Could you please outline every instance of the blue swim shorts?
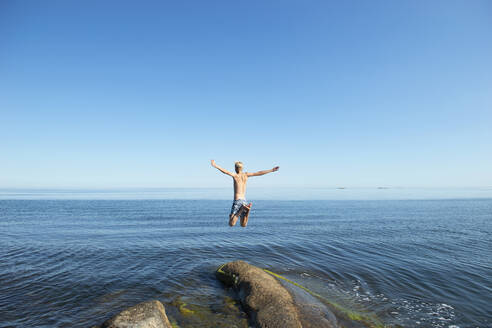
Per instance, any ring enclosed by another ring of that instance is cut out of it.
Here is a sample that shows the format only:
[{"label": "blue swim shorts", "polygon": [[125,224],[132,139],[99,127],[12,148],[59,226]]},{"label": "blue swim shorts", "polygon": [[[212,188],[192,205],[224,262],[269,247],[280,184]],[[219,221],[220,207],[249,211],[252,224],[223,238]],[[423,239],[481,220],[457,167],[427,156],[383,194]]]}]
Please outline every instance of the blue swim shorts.
[{"label": "blue swim shorts", "polygon": [[236,199],[238,200],[234,200],[233,203],[231,210],[231,215],[235,215],[240,209],[242,205],[243,205],[247,206],[248,204],[245,199]]}]

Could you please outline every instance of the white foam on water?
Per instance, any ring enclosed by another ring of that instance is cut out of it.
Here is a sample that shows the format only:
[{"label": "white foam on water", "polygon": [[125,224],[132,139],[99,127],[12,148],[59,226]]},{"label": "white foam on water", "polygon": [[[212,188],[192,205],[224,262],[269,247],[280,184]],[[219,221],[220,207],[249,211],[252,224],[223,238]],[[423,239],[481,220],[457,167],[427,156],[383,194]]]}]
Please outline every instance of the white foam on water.
[{"label": "white foam on water", "polygon": [[452,328],[460,328],[452,322],[456,320],[456,314],[453,306],[445,303],[434,303],[413,299],[391,299],[383,293],[374,293],[366,288],[364,284],[359,280],[352,280],[349,286],[343,286],[336,283],[331,288],[331,292],[338,292],[343,295],[357,308],[360,307],[376,312],[382,321],[386,324],[391,324],[400,325],[406,327],[415,327]]},{"label": "white foam on water", "polygon": [[420,301],[418,300],[407,300],[402,299],[398,300],[394,300],[390,302],[395,310],[389,313],[397,323],[404,326],[413,326],[418,325],[426,327],[445,328],[459,328],[458,326],[451,324],[456,319],[456,315],[452,306],[447,304],[438,304]]}]

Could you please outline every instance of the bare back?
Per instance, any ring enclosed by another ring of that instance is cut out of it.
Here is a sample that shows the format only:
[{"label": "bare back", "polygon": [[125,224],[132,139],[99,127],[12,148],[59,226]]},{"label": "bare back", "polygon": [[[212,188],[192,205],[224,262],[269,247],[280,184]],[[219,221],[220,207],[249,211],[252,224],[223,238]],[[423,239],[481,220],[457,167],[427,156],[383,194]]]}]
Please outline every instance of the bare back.
[{"label": "bare back", "polygon": [[241,199],[245,199],[246,185],[248,177],[247,173],[243,172],[238,173],[232,175],[232,176],[234,183],[234,200]]}]

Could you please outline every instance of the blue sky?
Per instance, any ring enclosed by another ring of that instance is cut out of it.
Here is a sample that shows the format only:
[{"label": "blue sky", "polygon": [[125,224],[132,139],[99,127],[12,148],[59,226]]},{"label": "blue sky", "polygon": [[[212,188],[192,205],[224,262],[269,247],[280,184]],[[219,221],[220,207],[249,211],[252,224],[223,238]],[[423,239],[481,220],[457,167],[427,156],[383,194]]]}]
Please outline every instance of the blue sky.
[{"label": "blue sky", "polygon": [[383,186],[431,187],[492,186],[492,5],[491,1],[85,1],[24,2],[7,0],[0,3],[0,188],[225,187],[231,182],[208,165],[211,158],[230,170],[235,160],[242,160],[249,171],[281,166],[280,171],[250,182],[256,186],[360,187]]}]

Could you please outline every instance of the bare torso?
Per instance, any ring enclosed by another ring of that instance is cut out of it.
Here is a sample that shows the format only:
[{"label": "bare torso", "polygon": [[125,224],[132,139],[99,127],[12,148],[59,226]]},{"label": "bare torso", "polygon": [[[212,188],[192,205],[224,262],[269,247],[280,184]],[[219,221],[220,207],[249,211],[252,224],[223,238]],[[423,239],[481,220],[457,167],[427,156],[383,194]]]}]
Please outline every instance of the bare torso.
[{"label": "bare torso", "polygon": [[234,200],[241,199],[245,199],[246,185],[248,177],[246,173],[245,172],[241,172],[233,175],[234,187]]}]

